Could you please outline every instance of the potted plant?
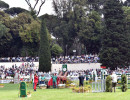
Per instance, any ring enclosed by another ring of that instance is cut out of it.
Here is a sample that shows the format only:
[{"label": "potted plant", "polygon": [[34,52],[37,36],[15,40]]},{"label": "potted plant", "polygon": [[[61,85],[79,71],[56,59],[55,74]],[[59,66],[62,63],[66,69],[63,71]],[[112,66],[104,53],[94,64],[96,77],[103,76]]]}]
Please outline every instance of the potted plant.
[{"label": "potted plant", "polygon": [[0,84],[0,88],[3,88],[4,86],[4,84]]},{"label": "potted plant", "polygon": [[31,97],[31,92],[29,90],[27,93],[27,97]]}]

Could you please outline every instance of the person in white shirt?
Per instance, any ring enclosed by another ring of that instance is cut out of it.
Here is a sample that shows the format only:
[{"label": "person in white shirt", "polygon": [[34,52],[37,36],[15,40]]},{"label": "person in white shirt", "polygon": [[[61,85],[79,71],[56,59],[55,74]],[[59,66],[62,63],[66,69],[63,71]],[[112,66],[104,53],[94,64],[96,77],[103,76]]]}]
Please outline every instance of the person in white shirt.
[{"label": "person in white shirt", "polygon": [[114,88],[114,92],[115,92],[115,88],[117,83],[117,76],[114,71],[111,76],[112,78],[112,87]]}]

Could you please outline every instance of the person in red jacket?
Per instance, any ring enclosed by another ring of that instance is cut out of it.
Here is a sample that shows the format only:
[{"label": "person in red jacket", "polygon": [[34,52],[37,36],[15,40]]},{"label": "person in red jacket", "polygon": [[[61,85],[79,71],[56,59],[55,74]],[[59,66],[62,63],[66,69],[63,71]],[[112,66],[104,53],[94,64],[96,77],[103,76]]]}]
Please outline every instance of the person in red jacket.
[{"label": "person in red jacket", "polygon": [[34,76],[34,91],[36,91],[36,87],[38,82],[38,77],[36,73]]}]

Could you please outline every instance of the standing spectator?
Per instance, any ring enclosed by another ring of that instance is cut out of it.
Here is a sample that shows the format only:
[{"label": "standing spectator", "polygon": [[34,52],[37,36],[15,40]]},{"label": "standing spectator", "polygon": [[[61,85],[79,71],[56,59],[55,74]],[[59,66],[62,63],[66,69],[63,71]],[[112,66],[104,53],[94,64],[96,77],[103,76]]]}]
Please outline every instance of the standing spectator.
[{"label": "standing spectator", "polygon": [[86,74],[86,81],[90,80],[89,79],[89,75]]},{"label": "standing spectator", "polygon": [[[81,75],[81,73],[79,73],[79,87],[83,86],[82,87],[84,93],[84,87],[83,89],[84,81],[84,77],[85,76]],[[79,94],[80,92],[80,87],[79,89]]]},{"label": "standing spectator", "polygon": [[42,84],[41,79],[41,77],[43,76],[39,75],[39,84]]},{"label": "standing spectator", "polygon": [[55,72],[52,77],[53,83],[53,88],[55,88],[56,87],[57,89],[57,77]]},{"label": "standing spectator", "polygon": [[15,73],[14,78],[14,83],[19,83],[19,73],[18,69]]},{"label": "standing spectator", "polygon": [[38,77],[36,73],[34,76],[34,91],[36,91],[36,87],[38,82]]},{"label": "standing spectator", "polygon": [[31,78],[33,85],[33,90],[34,88],[34,72],[31,73]]},{"label": "standing spectator", "polygon": [[81,73],[79,73],[79,86],[82,86],[83,88],[84,82],[84,77],[85,76],[81,75]]},{"label": "standing spectator", "polygon": [[117,83],[117,76],[114,71],[111,76],[112,78],[112,88],[114,88],[114,92],[115,92],[115,88]]}]

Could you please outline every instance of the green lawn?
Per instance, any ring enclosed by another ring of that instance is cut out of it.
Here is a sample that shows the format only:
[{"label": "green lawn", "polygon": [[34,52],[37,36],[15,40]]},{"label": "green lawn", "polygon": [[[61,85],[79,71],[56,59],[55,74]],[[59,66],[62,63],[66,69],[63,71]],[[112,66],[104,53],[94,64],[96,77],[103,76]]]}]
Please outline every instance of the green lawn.
[{"label": "green lawn", "polygon": [[129,89],[126,93],[121,92],[118,88],[116,93],[73,93],[71,89],[44,89],[46,90],[37,89],[36,93],[35,91],[34,93],[31,85],[29,85],[28,90],[32,92],[32,97],[30,98],[20,98],[18,97],[19,89],[18,90],[19,86],[17,84],[13,85],[15,84],[5,84],[5,87],[4,88],[0,88],[0,100],[130,100],[130,91]]}]

